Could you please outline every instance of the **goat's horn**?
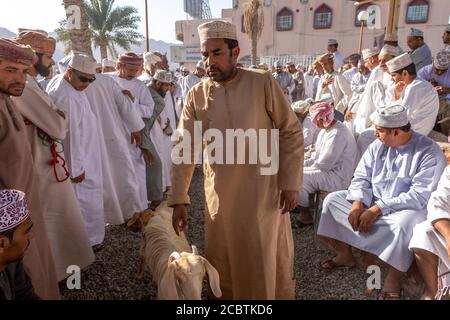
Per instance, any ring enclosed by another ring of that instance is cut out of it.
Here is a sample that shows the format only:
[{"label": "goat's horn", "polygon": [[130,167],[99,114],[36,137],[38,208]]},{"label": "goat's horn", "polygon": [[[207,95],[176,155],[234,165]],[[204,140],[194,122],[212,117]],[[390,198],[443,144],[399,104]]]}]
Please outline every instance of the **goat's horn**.
[{"label": "goat's horn", "polygon": [[192,245],[192,252],[194,255],[198,255],[198,251],[196,246],[194,245]]}]

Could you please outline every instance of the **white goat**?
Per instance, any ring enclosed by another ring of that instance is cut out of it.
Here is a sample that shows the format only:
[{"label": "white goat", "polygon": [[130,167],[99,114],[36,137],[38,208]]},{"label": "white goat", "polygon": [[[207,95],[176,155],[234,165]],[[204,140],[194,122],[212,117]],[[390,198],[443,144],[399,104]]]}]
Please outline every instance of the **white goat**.
[{"label": "white goat", "polygon": [[138,276],[143,277],[145,266],[148,266],[151,272],[153,280],[158,285],[158,300],[200,300],[201,298],[203,279],[206,272],[209,279],[209,283],[212,293],[217,297],[221,297],[220,280],[217,270],[204,258],[198,255],[196,247],[192,245],[192,253],[190,253],[190,248],[184,234],[177,236],[172,226],[172,218],[173,210],[167,206],[167,203],[162,203],[156,211],[147,210],[135,214],[132,219],[128,222],[128,226],[139,224],[143,227],[143,238],[140,251],[140,266]]}]

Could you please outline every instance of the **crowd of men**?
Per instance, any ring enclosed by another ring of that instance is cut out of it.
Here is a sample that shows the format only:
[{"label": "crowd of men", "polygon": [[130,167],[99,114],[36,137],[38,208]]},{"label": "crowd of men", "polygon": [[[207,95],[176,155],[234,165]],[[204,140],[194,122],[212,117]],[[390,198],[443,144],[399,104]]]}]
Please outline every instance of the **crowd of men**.
[{"label": "crowd of men", "polygon": [[330,38],[327,50],[305,71],[302,66],[276,62],[271,70],[266,66],[238,67],[239,47],[234,24],[215,20],[199,26],[202,56],[193,73],[183,66],[175,72],[170,72],[166,57],[156,51],[140,55],[127,51],[115,61],[104,59],[100,65],[90,56],[75,51],[57,63],[59,74],[52,74],[56,41],[41,30],[20,29],[15,39],[0,39],[0,250],[0,299],[59,299],[58,282],[66,279],[68,266],[76,265],[83,269],[93,263],[96,252],[103,249],[106,224],[122,225],[135,213],[149,208],[155,210],[165,199],[174,208],[173,227],[178,232],[185,229],[188,222],[189,188],[196,163],[173,164],[172,148],[183,141],[183,136],[173,139],[177,128],[195,136],[195,121],[224,133],[229,129],[278,129],[279,170],[275,175],[259,176],[260,165],[216,164],[204,163],[206,205],[205,237],[206,257],[219,272],[224,299],[291,299],[295,297],[293,241],[290,219],[283,213],[297,212],[297,224],[301,227],[313,224],[310,199],[315,192],[329,193],[324,202],[317,234],[337,255],[320,264],[326,270],[356,265],[351,248],[362,250],[368,258],[377,257],[390,268],[379,298],[401,299],[401,276],[409,270],[415,259],[426,285],[423,298],[430,299],[436,297],[440,275],[450,272],[450,172],[444,154],[435,141],[447,141],[450,125],[450,26],[443,33],[444,48],[432,55],[421,30],[411,28],[407,41],[410,51],[400,49],[396,34],[386,34],[383,48],[368,48],[343,60],[336,40]]}]

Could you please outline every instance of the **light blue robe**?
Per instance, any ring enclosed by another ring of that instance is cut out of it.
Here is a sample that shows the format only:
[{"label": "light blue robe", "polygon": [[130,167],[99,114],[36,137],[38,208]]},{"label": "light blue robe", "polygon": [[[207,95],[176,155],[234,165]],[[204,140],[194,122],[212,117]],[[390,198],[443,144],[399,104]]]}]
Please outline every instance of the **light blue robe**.
[{"label": "light blue robe", "polygon": [[416,67],[417,71],[426,66],[430,64],[432,64],[432,53],[428,45],[427,44],[423,44],[422,46],[416,49],[410,53],[410,56]]},{"label": "light blue robe", "polygon": [[[360,162],[355,172],[352,182],[348,191],[341,191],[330,194],[325,200],[318,230],[318,235],[339,240],[359,249],[374,254],[393,267],[403,272],[408,270],[413,260],[413,255],[408,248],[415,225],[425,220],[427,215],[426,207],[432,192],[436,189],[438,181],[446,166],[446,160],[444,155],[437,144],[429,138],[414,132],[411,140],[402,146],[394,148],[386,147],[378,140],[370,145]],[[362,201],[367,209],[375,204],[381,208],[382,214],[375,223],[371,232],[367,234],[354,232],[348,220],[348,215],[353,201]]]}]

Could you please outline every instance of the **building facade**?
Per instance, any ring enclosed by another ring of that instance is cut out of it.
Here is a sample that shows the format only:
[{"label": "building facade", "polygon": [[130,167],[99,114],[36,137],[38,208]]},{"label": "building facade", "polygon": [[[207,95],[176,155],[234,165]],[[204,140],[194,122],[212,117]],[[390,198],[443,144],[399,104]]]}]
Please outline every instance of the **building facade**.
[{"label": "building facade", "polygon": [[[317,54],[325,52],[328,38],[338,39],[339,45],[339,50],[345,57],[358,51],[361,24],[357,19],[358,13],[371,5],[379,6],[381,14],[381,29],[372,29],[364,28],[363,48],[377,46],[381,44],[388,14],[389,0],[368,2],[356,6],[354,1],[344,0],[261,0],[264,7],[264,28],[258,44],[258,56],[307,55]],[[424,31],[425,42],[429,45],[434,53],[443,47],[442,35],[449,21],[450,7],[450,0],[402,0],[400,6],[398,28],[399,44],[405,51],[409,50],[406,43],[407,33],[411,27],[418,28]],[[222,10],[222,18],[237,25],[242,59],[247,58],[250,54],[249,40],[243,29],[243,16],[246,0],[232,0],[232,8]],[[177,40],[183,41],[185,46],[199,46],[199,41],[196,26],[206,21],[198,20],[176,21]]]}]

